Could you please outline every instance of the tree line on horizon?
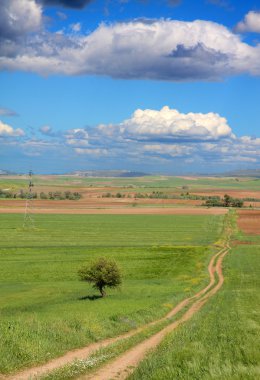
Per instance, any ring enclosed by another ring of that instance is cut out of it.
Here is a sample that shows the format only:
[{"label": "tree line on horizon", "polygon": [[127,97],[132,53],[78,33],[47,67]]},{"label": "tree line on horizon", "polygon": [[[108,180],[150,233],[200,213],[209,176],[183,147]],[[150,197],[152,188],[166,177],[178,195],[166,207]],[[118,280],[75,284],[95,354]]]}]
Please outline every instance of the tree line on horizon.
[{"label": "tree line on horizon", "polygon": [[78,192],[65,191],[63,192],[57,191],[44,193],[46,192],[40,192],[39,194],[36,192],[32,192],[30,193],[23,190],[19,190],[19,192],[12,192],[0,189],[0,198],[15,199],[26,199],[30,198],[32,199],[53,200],[77,200],[82,198],[82,195]]}]

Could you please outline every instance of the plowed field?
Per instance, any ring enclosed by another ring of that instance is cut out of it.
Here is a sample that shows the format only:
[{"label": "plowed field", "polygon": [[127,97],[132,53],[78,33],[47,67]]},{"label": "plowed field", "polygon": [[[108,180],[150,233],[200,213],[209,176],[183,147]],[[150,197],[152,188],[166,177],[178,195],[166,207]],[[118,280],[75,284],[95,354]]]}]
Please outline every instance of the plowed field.
[{"label": "plowed field", "polygon": [[244,232],[248,234],[251,234],[260,235],[260,210],[240,210],[239,212],[238,225],[240,229]]}]

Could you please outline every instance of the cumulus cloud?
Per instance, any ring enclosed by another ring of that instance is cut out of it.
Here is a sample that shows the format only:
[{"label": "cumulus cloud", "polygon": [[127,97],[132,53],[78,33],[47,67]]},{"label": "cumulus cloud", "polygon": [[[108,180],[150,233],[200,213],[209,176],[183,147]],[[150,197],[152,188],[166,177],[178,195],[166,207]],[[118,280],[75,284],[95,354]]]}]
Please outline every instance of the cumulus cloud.
[{"label": "cumulus cloud", "polygon": [[73,75],[101,75],[115,78],[136,79],[149,79],[175,81],[200,80],[218,80],[226,76],[247,73],[254,75],[260,75],[260,45],[252,46],[241,41],[240,37],[230,31],[225,26],[213,22],[197,20],[192,22],[188,22],[160,19],[162,20],[137,20],[129,22],[117,23],[110,25],[102,24],[95,30],[87,35],[77,34],[38,33],[37,35],[28,37],[26,44],[19,44],[7,51],[3,49],[0,58],[0,69],[32,71],[44,75],[56,74]]},{"label": "cumulus cloud", "polygon": [[122,136],[126,139],[145,141],[153,140],[166,141],[171,141],[178,140],[182,141],[195,140],[200,141],[211,140],[215,140],[232,136],[232,131],[228,124],[226,119],[215,113],[201,114],[203,113],[191,113],[183,114],[176,110],[165,106],[160,111],[147,109],[143,110],[139,109],[135,111],[131,118],[124,121],[118,125],[99,125],[98,129],[106,135],[110,136],[114,135],[118,137]]},{"label": "cumulus cloud", "polygon": [[182,113],[177,110],[165,106],[160,110],[137,110],[133,113],[132,117],[123,121],[117,125],[109,124],[102,124],[98,126],[95,131],[95,137],[100,139],[104,146],[110,146],[109,154],[114,153],[118,156],[126,156],[131,160],[138,159],[146,162],[149,156],[149,162],[160,159],[166,161],[178,160],[182,162],[189,162],[186,160],[208,164],[220,163],[255,162],[260,162],[260,138],[253,138],[250,136],[237,137],[233,132],[226,119],[218,114],[211,112],[206,114],[200,113]]},{"label": "cumulus cloud", "polygon": [[235,30],[238,32],[251,32],[260,33],[260,12],[254,11],[250,11],[245,15],[244,20],[240,21],[236,26]]},{"label": "cumulus cloud", "polygon": [[88,146],[89,144],[89,140],[88,142],[89,136],[88,132],[84,129],[70,129],[72,130],[68,130],[65,135],[66,140],[66,144],[75,147],[81,147]]},{"label": "cumulus cloud", "polygon": [[101,124],[92,128],[75,128],[62,132],[54,132],[50,126],[46,125],[39,130],[49,138],[43,139],[25,137],[21,129],[14,129],[8,125],[0,122],[0,144],[6,148],[15,146],[23,154],[37,155],[47,157],[50,153],[62,157],[72,157],[79,156],[81,161],[86,156],[89,161],[92,157],[97,162],[106,156],[106,164],[115,162],[135,166],[141,162],[150,167],[164,163],[169,168],[172,163],[179,165],[195,164],[216,167],[244,163],[260,164],[260,139],[247,136],[238,137],[232,130],[225,117],[213,112],[205,113],[184,113],[166,106],[160,110],[140,109],[135,111],[131,117],[118,124]]},{"label": "cumulus cloud", "polygon": [[21,36],[39,29],[42,23],[42,10],[41,6],[34,1],[22,0],[1,0],[0,9],[0,38],[3,39],[3,38],[10,39],[21,37]]},{"label": "cumulus cloud", "polygon": [[227,139],[219,143],[209,143],[211,144],[203,143],[199,145],[200,154],[204,159],[205,161],[212,162],[227,162],[231,163],[244,162],[256,162],[260,163],[260,138],[253,138],[249,136],[237,137],[235,135],[233,139]]},{"label": "cumulus cloud", "polygon": [[17,129],[12,128],[10,125],[3,123],[0,119],[0,137],[15,137],[24,136],[24,134],[25,134],[23,130],[19,128]]}]

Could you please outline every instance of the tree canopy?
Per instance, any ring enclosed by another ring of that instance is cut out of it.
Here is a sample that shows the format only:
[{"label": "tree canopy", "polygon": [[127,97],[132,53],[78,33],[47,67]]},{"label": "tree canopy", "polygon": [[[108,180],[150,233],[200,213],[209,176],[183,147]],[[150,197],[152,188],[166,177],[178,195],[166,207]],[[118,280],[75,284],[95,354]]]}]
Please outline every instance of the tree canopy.
[{"label": "tree canopy", "polygon": [[101,257],[94,262],[87,266],[82,267],[78,272],[79,276],[82,281],[85,281],[93,284],[93,288],[95,288],[99,290],[102,297],[106,296],[105,287],[111,288],[115,288],[119,286],[122,282],[121,273],[116,262],[114,260],[108,259],[104,257]]}]

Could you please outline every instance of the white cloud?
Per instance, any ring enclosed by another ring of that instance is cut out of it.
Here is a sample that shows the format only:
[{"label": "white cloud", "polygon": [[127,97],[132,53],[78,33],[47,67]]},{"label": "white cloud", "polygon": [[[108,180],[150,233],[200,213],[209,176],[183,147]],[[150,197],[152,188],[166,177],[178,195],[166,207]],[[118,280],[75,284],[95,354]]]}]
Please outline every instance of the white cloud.
[{"label": "white cloud", "polygon": [[0,119],[0,137],[15,137],[24,136],[24,134],[25,134],[23,130],[19,128],[17,129],[12,128],[10,125],[3,123]]},{"label": "white cloud", "polygon": [[74,147],[81,147],[88,146],[89,144],[89,140],[88,142],[89,136],[88,132],[84,129],[70,129],[72,130],[68,130],[65,135],[66,141],[67,144]]},{"label": "white cloud", "polygon": [[23,136],[24,132],[20,129],[15,129],[0,121],[0,139],[1,147],[8,149],[12,146],[24,154],[36,155],[44,157],[54,154],[61,157],[75,157],[75,154],[103,164],[102,157],[106,158],[106,165],[117,163],[138,166],[141,162],[147,166],[156,168],[162,164],[169,168],[172,163],[179,165],[201,165],[218,168],[222,165],[234,165],[246,163],[260,164],[260,138],[254,138],[250,136],[239,137],[235,135],[225,118],[215,113],[182,113],[177,110],[164,107],[160,110],[136,110],[130,118],[123,121],[117,125],[101,125],[87,130],[83,128],[76,128],[63,132],[59,131],[54,134],[50,126],[45,125],[40,129],[48,135],[47,139],[27,138],[3,138],[9,136]]},{"label": "white cloud", "polygon": [[81,23],[77,22],[78,23],[74,23],[70,25],[70,27],[72,31],[78,33],[76,32],[80,32],[81,28]]},{"label": "white cloud", "polygon": [[247,73],[254,75],[260,75],[260,45],[252,46],[243,42],[238,36],[222,25],[208,21],[197,20],[192,22],[187,22],[161,19],[159,20],[140,20],[109,25],[101,24],[96,30],[86,35],[66,35],[45,32],[28,37],[26,43],[17,45],[3,49],[0,59],[0,69],[32,71],[45,75],[53,74],[76,75],[103,75],[118,78],[156,79],[174,81],[199,80],[217,80],[226,76]]},{"label": "white cloud", "polygon": [[194,148],[192,146],[182,145],[175,145],[169,144],[171,145],[159,144],[150,144],[142,146],[145,153],[157,154],[164,157],[174,158],[175,157],[183,157],[189,155],[190,155],[194,152]]},{"label": "white cloud", "polygon": [[[259,146],[260,148],[260,138],[253,138],[250,136],[244,136],[239,139],[240,142],[247,146]],[[259,156],[260,154],[260,149],[259,151]]]},{"label": "white cloud", "polygon": [[173,160],[178,160],[185,162],[190,159],[197,162],[208,164],[222,162],[256,162],[260,163],[260,138],[253,138],[249,136],[237,137],[233,132],[226,119],[216,113],[189,113],[185,114],[168,107],[164,107],[160,110],[136,110],[133,114],[131,118],[123,121],[117,125],[99,125],[95,131],[95,139],[99,136],[100,142],[105,146],[110,146],[110,156],[112,151],[118,157],[123,156],[133,160],[137,158],[146,162],[149,155],[149,162],[160,158],[169,162]]},{"label": "white cloud", "polygon": [[256,162],[260,163],[260,152],[259,148],[260,144],[260,138],[253,138],[249,136],[237,137],[235,136],[231,139],[225,139],[220,142],[212,143],[201,143],[198,148],[200,156],[204,158],[205,161],[210,162],[224,162],[235,163],[240,161],[243,162]]},{"label": "white cloud", "polygon": [[254,11],[249,11],[245,16],[243,21],[239,22],[236,26],[235,30],[238,32],[251,32],[260,33],[260,12]]},{"label": "white cloud", "polygon": [[87,146],[89,145],[88,140],[76,139],[69,138],[71,139],[67,139],[67,144],[73,146]]},{"label": "white cloud", "polygon": [[20,37],[25,34],[31,32],[35,31],[39,29],[42,23],[42,9],[40,5],[33,0],[1,0],[0,11],[0,36],[5,38],[12,39],[15,37]]},{"label": "white cloud", "polygon": [[108,136],[114,136],[118,137],[122,136],[129,139],[146,141],[153,140],[166,141],[181,140],[181,141],[190,139],[199,141],[210,140],[214,140],[228,137],[232,137],[232,132],[225,118],[215,113],[201,114],[203,113],[191,113],[183,114],[176,110],[165,106],[160,111],[147,109],[143,110],[139,109],[135,111],[131,118],[124,121],[118,125],[99,125],[98,130]]},{"label": "white cloud", "polygon": [[93,148],[85,148],[87,149],[81,148],[75,148],[75,152],[78,154],[82,155],[99,156],[103,156],[108,154],[108,150],[107,149]]}]

